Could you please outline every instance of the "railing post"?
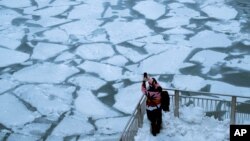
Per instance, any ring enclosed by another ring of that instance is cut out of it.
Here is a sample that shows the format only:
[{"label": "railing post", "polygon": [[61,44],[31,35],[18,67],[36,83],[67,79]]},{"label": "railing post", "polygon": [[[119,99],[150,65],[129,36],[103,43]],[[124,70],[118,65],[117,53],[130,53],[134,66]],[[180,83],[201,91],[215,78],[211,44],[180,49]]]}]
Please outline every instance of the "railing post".
[{"label": "railing post", "polygon": [[236,101],[236,96],[232,96],[231,107],[231,111],[230,124],[235,124],[236,120],[236,103],[237,99]]},{"label": "railing post", "polygon": [[174,114],[175,117],[179,117],[179,90],[175,90],[175,101]]}]

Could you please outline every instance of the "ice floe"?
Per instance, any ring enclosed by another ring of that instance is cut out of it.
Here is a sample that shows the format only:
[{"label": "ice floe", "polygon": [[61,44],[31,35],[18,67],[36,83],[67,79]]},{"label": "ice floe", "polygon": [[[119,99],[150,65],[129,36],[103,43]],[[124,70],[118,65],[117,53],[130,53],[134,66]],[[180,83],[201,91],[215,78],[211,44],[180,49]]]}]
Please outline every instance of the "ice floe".
[{"label": "ice floe", "polygon": [[131,85],[124,88],[119,89],[118,93],[115,96],[115,101],[116,101],[114,105],[112,106],[114,107],[125,113],[132,114],[132,113],[136,106],[139,100],[142,96],[143,95],[141,91],[140,92],[141,86],[140,82],[135,84]]},{"label": "ice floe", "polygon": [[189,23],[189,18],[182,17],[176,16],[168,18],[165,19],[162,19],[157,21],[157,25],[158,27],[167,28],[172,28],[181,26],[186,25],[190,24]]},{"label": "ice floe", "polygon": [[18,85],[18,83],[7,79],[0,79],[0,87],[1,85],[0,90],[0,94],[12,88],[13,88]]},{"label": "ice floe", "polygon": [[[110,108],[106,105],[101,102],[98,98],[94,96],[92,92],[87,90],[82,89],[81,88],[79,92],[78,90],[78,96],[75,101],[75,106],[76,110],[88,117],[91,117],[95,119],[101,118],[110,117],[120,116],[121,115]],[[94,112],[93,110],[94,108]]]},{"label": "ice floe", "polygon": [[64,61],[65,61],[69,60],[74,59],[75,55],[75,54],[69,52],[65,52],[61,54],[57,57],[56,56],[55,62]]},{"label": "ice floe", "polygon": [[146,50],[148,54],[157,54],[166,50],[167,50],[168,46],[167,44],[148,44],[143,47],[146,49]]},{"label": "ice floe", "polygon": [[38,8],[46,7],[46,6],[50,5],[51,0],[35,0],[35,2]]},{"label": "ice floe", "polygon": [[33,59],[45,60],[56,55],[65,50],[69,48],[68,47],[64,45],[57,44],[43,43],[38,43],[33,50],[33,53],[31,57]]},{"label": "ice floe", "polygon": [[[160,54],[155,55],[144,60],[140,63],[139,70],[147,70],[148,73],[155,74],[164,74],[168,73],[173,74],[178,74],[178,70],[184,61],[191,51],[191,48],[190,48],[183,46],[181,47],[172,47]],[[178,54],[175,53],[178,52]],[[141,73],[143,73],[142,71]]]},{"label": "ice floe", "polygon": [[23,1],[17,0],[1,0],[1,1],[0,5],[12,8],[21,8],[31,6],[31,1],[29,0],[21,0]]},{"label": "ice floe", "polygon": [[224,60],[227,56],[227,54],[214,51],[208,50],[203,50],[199,52],[194,55],[190,60],[190,61],[194,61],[200,63],[204,67],[203,69],[203,73],[207,73],[211,68],[212,67],[215,65],[221,64],[222,63],[226,61]]},{"label": "ice floe", "polygon": [[[96,19],[101,18],[101,13],[102,13],[104,9],[102,5],[102,3],[98,2],[93,4],[89,4],[89,2],[82,4],[78,6],[75,6],[69,13],[68,18],[71,19]],[[82,14],[79,14],[80,13]]]},{"label": "ice floe", "polygon": [[115,52],[114,51],[111,45],[102,43],[97,43],[99,44],[95,43],[97,44],[85,44],[78,47],[77,46],[76,54],[83,58],[83,59],[94,60],[99,60],[106,57],[110,57],[114,55]]},{"label": "ice floe", "polygon": [[244,69],[242,70],[250,71],[250,55],[246,55],[242,58],[237,58],[230,60],[226,62],[226,66],[234,68]]},{"label": "ice floe", "polygon": [[235,19],[236,15],[237,17],[238,12],[232,7],[227,5],[221,4],[212,4],[210,5],[206,5],[202,7],[201,6],[202,11],[206,13],[209,17],[211,17],[221,20],[226,20],[224,21],[228,20]]},{"label": "ice floe", "polygon": [[69,6],[54,6],[52,7],[47,7],[39,9],[38,9],[35,7],[30,7],[25,9],[24,12],[26,14],[33,15],[37,15],[43,17],[47,17],[56,16],[61,14],[67,10],[68,8],[69,10]]},{"label": "ice floe", "polygon": [[19,81],[27,82],[46,83],[58,83],[62,82],[68,77],[80,71],[74,67],[72,67],[62,64],[44,63],[42,64],[36,64],[25,68],[19,71],[18,71],[13,74],[13,78],[17,79]]},{"label": "ice floe", "polygon": [[201,14],[197,11],[189,8],[182,4],[178,4],[172,3],[173,4],[169,4],[171,5],[169,6],[171,10],[167,13],[167,16],[179,17],[191,19],[192,18],[198,18],[200,15]]},{"label": "ice floe", "polygon": [[103,26],[106,30],[107,31],[109,36],[110,36],[110,41],[116,44],[126,41],[131,40],[136,38],[141,37],[148,35],[153,31],[147,27],[144,20],[134,20],[130,22],[122,21],[117,21],[117,20],[111,23],[108,23]]},{"label": "ice floe", "polygon": [[136,5],[132,8],[142,14],[148,19],[149,19],[155,20],[162,16],[165,12],[165,5],[158,3],[152,0],[148,0],[150,1],[142,1],[136,4]]},{"label": "ice floe", "polygon": [[116,55],[114,56],[109,58],[109,59],[103,61],[101,62],[113,65],[122,67],[125,66],[125,65],[128,61],[128,59],[121,55]]},{"label": "ice floe", "polygon": [[194,0],[177,0],[178,2],[183,3],[192,3],[193,4],[197,2]]},{"label": "ice floe", "polygon": [[163,33],[168,35],[171,34],[176,35],[174,34],[179,35],[181,35],[185,34],[183,35],[188,34],[193,34],[194,32],[190,30],[179,27],[174,28],[169,30],[164,31]]},{"label": "ice floe", "polygon": [[24,124],[32,121],[37,117],[32,113],[34,112],[29,111],[22,102],[17,99],[16,97],[9,93],[4,93],[6,94],[0,95],[0,112],[1,114],[0,119],[0,123],[9,128],[20,126],[24,125]]},{"label": "ice floe", "polygon": [[231,95],[244,96],[249,97],[249,93],[250,89],[249,87],[241,87],[232,85],[224,82],[218,81],[207,80],[207,83],[211,85],[210,92],[214,93],[225,94]]},{"label": "ice floe", "polygon": [[152,43],[159,44],[163,44],[167,42],[165,41],[163,35],[151,35],[153,36],[150,35],[148,36],[134,40],[135,41],[138,43],[142,43],[140,44],[145,43],[149,43],[154,44]]},{"label": "ice floe", "polygon": [[32,24],[37,24],[43,27],[47,27],[54,26],[61,24],[66,23],[72,20],[62,19],[61,19],[53,17],[41,17],[40,19],[35,21],[33,20],[28,20],[27,23]]},{"label": "ice floe", "polygon": [[215,31],[225,33],[239,33],[241,29],[241,27],[240,22],[239,22],[235,20],[229,20],[231,21],[223,22],[207,22],[206,25],[210,27]]},{"label": "ice floe", "polygon": [[119,10],[121,9],[117,10],[113,9],[110,7],[105,11],[105,14],[101,17],[106,18],[111,18],[112,16],[116,16],[122,18],[127,17],[131,17],[130,10],[129,9]]},{"label": "ice floe", "polygon": [[190,42],[192,46],[193,47],[200,48],[204,48],[221,47],[227,47],[231,45],[232,43],[232,42],[226,35],[221,33],[217,33],[212,31],[205,30],[198,33],[194,36],[190,38]]},{"label": "ice floe", "polygon": [[[9,9],[5,9],[1,8],[0,11],[0,21],[1,21],[0,25],[0,29],[4,28],[4,27],[6,28],[10,28],[8,27],[12,25],[11,24],[12,20],[16,18],[17,17],[21,16],[21,14],[13,10]],[[3,27],[1,27],[2,25]]]},{"label": "ice floe", "polygon": [[122,68],[119,67],[106,64],[104,64],[92,61],[86,61],[77,67],[79,67],[79,68],[83,69],[87,72],[94,73],[98,74],[100,78],[102,78],[108,81],[112,81],[121,79],[122,77]]},{"label": "ice floe", "polygon": [[74,135],[80,135],[93,133],[94,129],[93,125],[92,125],[88,122],[86,118],[82,118],[71,116],[67,116],[69,117],[65,117],[56,127],[53,131],[52,134],[52,136],[58,136],[62,137]]},{"label": "ice floe", "polygon": [[119,133],[119,134],[124,130],[125,126],[127,123],[130,117],[130,116],[126,117],[118,117],[114,118],[100,119],[95,122],[95,126],[96,125],[98,129],[97,132],[101,134],[112,134]]},{"label": "ice floe", "polygon": [[80,74],[82,75],[75,76],[71,78],[68,80],[69,82],[81,87],[82,88],[86,90],[96,90],[98,89],[105,84],[107,83],[103,80],[93,76],[86,74]]},{"label": "ice floe", "polygon": [[29,55],[25,53],[17,51],[6,49],[0,47],[0,67],[5,67],[10,65],[17,64],[21,63],[29,59]]},{"label": "ice floe", "polygon": [[185,90],[198,91],[205,86],[206,86],[207,83],[206,82],[203,78],[197,76],[187,75],[175,75],[173,79],[172,83],[174,87],[181,90]]},{"label": "ice floe", "polygon": [[116,46],[117,51],[123,55],[125,57],[134,62],[137,62],[147,57],[149,55],[143,54],[138,53],[135,49],[134,51],[134,49],[121,46]]},{"label": "ice floe", "polygon": [[21,129],[19,129],[15,130],[15,133],[25,136],[29,136],[34,138],[38,138],[37,139],[45,134],[46,130],[48,130],[50,128],[51,124],[47,123],[29,123],[31,124],[27,124]]},{"label": "ice floe", "polygon": [[39,85],[34,85],[30,84],[32,85],[24,85],[18,88],[14,91],[15,95],[27,102],[37,109],[40,114],[45,115],[49,118],[53,119],[57,119],[62,113],[69,110],[70,109],[70,105],[73,99],[72,93],[75,91],[75,88],[71,86],[55,85],[49,85],[45,84]]},{"label": "ice floe", "polygon": [[19,28],[13,27],[8,27],[8,28],[1,31],[0,36],[1,39],[0,46],[6,47],[12,49],[16,49],[20,44],[21,46],[21,41],[22,39],[25,35],[24,30]]}]

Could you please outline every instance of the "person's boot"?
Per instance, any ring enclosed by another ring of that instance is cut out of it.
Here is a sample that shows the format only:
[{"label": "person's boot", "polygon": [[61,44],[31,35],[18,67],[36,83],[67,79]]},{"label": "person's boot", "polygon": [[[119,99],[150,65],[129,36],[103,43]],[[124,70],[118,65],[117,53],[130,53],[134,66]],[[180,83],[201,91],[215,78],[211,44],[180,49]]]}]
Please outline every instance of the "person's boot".
[{"label": "person's boot", "polygon": [[157,132],[157,127],[156,123],[152,123],[151,126],[151,132],[153,136],[156,136]]}]

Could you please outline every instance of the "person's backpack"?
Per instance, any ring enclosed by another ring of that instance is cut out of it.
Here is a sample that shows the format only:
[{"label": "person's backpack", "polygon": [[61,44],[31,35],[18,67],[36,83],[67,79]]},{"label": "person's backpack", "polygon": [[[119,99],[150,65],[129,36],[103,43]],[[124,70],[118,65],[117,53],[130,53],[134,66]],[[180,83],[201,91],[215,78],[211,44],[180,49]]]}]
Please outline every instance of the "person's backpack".
[{"label": "person's backpack", "polygon": [[169,95],[167,91],[162,91],[161,94],[161,106],[163,111],[169,111],[170,99]]}]

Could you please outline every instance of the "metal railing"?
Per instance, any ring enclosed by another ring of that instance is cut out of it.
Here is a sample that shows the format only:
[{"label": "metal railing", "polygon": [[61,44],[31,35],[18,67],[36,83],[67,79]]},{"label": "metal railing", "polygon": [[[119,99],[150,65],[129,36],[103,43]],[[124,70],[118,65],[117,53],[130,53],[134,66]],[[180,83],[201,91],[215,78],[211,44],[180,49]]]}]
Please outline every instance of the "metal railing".
[{"label": "metal railing", "polygon": [[[202,107],[207,116],[212,116],[217,119],[220,120],[228,119],[230,120],[230,124],[234,124],[236,123],[240,124],[244,123],[245,119],[250,121],[250,103],[244,102],[237,102],[237,99],[246,99],[250,100],[250,97],[238,96],[233,95],[219,94],[204,92],[189,91],[174,89],[163,89],[168,91],[170,96],[170,106],[174,111],[174,115],[175,117],[179,117],[179,107],[182,106],[186,105],[187,106],[193,104],[191,105]],[[143,122],[143,118],[145,113],[146,105],[145,106],[146,99],[144,95],[141,98],[134,111],[121,136],[120,141],[133,141],[134,137],[137,133],[138,129],[141,128]],[[240,111],[238,108],[243,106],[244,108],[245,106],[245,110]]]}]

